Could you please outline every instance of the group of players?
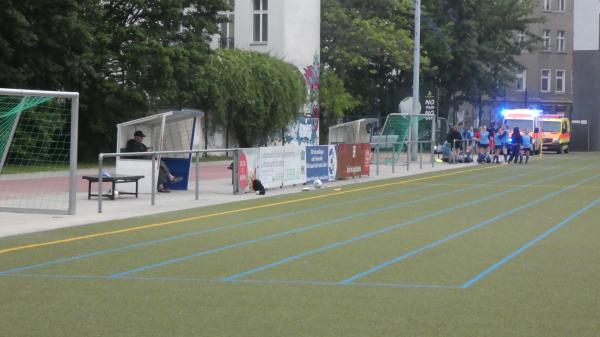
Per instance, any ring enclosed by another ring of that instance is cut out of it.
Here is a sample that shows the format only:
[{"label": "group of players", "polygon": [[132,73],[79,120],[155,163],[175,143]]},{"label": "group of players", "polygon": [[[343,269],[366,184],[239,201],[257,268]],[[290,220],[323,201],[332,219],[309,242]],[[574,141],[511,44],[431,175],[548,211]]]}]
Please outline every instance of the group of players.
[{"label": "group of players", "polygon": [[487,128],[483,126],[475,131],[472,126],[469,130],[464,130],[460,124],[460,132],[457,127],[452,126],[446,140],[451,147],[455,157],[459,156],[461,151],[465,151],[469,156],[474,146],[478,148],[478,163],[488,162],[500,164],[500,154],[504,159],[503,163],[507,164],[512,162],[521,164],[528,163],[531,153],[533,140],[530,134],[530,130],[526,129],[522,134],[518,127],[513,127],[512,134],[508,134],[510,129],[508,125],[503,124],[496,128],[492,127]]}]

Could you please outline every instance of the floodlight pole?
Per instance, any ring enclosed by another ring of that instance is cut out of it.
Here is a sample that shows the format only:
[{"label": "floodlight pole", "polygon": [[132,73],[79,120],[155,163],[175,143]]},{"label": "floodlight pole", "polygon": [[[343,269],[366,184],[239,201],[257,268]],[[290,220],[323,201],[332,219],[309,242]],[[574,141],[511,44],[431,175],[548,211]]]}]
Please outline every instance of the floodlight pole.
[{"label": "floodlight pole", "polygon": [[421,7],[421,0],[415,0],[415,17],[414,40],[413,72],[413,99],[412,104],[413,104],[410,117],[410,126],[409,130],[410,138],[410,160],[415,161],[417,160],[417,155],[418,125],[418,121],[414,118],[413,114],[419,114],[418,108],[420,99],[419,88],[420,83],[419,79],[420,67],[420,29]]}]

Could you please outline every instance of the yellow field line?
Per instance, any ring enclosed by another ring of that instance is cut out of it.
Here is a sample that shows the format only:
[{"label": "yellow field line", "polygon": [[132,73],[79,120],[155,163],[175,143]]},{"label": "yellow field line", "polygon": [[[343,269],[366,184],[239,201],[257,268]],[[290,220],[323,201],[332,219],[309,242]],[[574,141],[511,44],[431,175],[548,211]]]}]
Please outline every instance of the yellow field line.
[{"label": "yellow field line", "polygon": [[132,232],[175,224],[225,215],[278,206],[300,202],[324,198],[362,191],[392,186],[399,185],[445,177],[471,172],[499,167],[501,166],[486,166],[486,167],[464,170],[436,175],[427,177],[416,178],[402,181],[370,186],[349,190],[342,191],[297,199],[278,202],[261,205],[214,213],[198,216],[163,222],[133,227],[117,230],[79,236],[46,242],[18,246],[7,248],[0,250],[0,254],[29,249],[60,244],[106,236]]}]

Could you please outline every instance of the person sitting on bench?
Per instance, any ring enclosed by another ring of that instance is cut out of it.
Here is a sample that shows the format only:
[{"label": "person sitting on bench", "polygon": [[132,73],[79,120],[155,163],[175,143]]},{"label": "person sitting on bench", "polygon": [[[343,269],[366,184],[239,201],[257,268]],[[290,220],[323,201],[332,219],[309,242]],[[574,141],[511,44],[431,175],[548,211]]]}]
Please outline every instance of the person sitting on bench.
[{"label": "person sitting on bench", "polygon": [[[157,190],[162,193],[166,193],[170,192],[165,185],[169,182],[174,183],[181,181],[183,177],[177,177],[172,174],[169,169],[165,162],[161,160],[160,164]],[[126,148],[124,152],[148,152],[148,147],[143,143],[143,139],[147,136],[141,131],[139,130],[134,132],[134,138],[130,139],[127,143]],[[137,159],[151,159],[147,156],[134,156],[126,158]]]}]

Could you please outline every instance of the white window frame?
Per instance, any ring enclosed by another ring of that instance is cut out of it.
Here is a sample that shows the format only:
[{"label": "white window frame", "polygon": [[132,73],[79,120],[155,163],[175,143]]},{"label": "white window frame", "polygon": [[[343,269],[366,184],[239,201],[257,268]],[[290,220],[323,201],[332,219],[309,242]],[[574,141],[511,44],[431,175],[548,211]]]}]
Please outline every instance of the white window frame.
[{"label": "white window frame", "polygon": [[551,2],[553,1],[549,0],[543,0],[543,10],[548,11],[552,10],[551,9],[551,4],[552,6]]},{"label": "white window frame", "polygon": [[[527,77],[527,71],[525,68],[521,68],[522,71],[516,73],[516,80],[515,87],[516,91],[521,92],[526,91],[527,83],[526,79]],[[522,84],[520,89],[519,87],[519,80]]]},{"label": "white window frame", "polygon": [[526,41],[526,33],[522,31],[519,31],[517,35],[517,41],[519,45],[520,46],[524,45],[524,44]]},{"label": "white window frame", "polygon": [[[540,76],[540,92],[544,93],[548,93],[551,92],[551,84],[552,76],[551,69],[547,69],[543,68],[545,69],[541,69]],[[544,80],[546,80],[547,84],[547,87],[545,91],[544,89]],[[546,76],[544,76],[544,72],[548,72]]]},{"label": "white window frame", "polygon": [[[252,38],[253,44],[264,44],[268,43],[268,0],[252,0]],[[258,17],[258,27],[255,25],[257,24],[256,17]],[[255,8],[257,3],[259,4],[258,9]],[[258,34],[258,40],[257,37],[257,32]]]},{"label": "white window frame", "polygon": [[566,8],[566,0],[558,0],[557,8],[559,12],[565,12]]},{"label": "white window frame", "polygon": [[543,42],[542,50],[545,51],[551,51],[551,43],[552,39],[551,38],[552,34],[550,29],[545,29],[543,30],[542,39],[542,44]]},{"label": "white window frame", "polygon": [[564,31],[557,31],[557,38],[556,36],[557,42],[557,51],[563,53],[565,52],[566,33],[565,31]]},{"label": "white window frame", "polygon": [[[556,93],[565,93],[566,77],[566,71],[563,69],[557,69],[556,72],[555,83]],[[561,82],[560,81],[561,85],[559,88],[559,79]],[[559,74],[560,73],[563,75],[559,76]]]}]

